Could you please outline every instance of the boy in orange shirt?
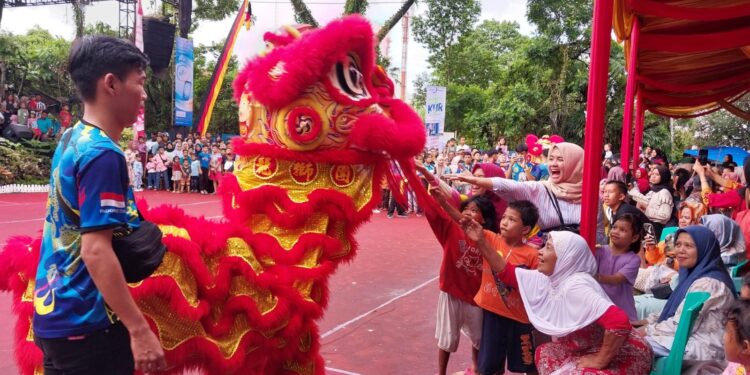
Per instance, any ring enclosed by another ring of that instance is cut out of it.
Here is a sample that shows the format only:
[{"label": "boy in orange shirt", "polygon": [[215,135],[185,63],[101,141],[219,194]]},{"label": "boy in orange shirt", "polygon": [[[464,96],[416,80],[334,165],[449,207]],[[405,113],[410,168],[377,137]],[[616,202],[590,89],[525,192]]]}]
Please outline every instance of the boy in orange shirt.
[{"label": "boy in orange shirt", "polygon": [[[483,257],[482,279],[480,288],[475,297],[475,301],[483,310],[482,334],[478,359],[478,373],[485,375],[504,374],[506,358],[508,362],[508,370],[517,373],[537,374],[534,358],[535,347],[532,335],[533,327],[530,323],[518,290],[513,289],[501,282],[494,274],[501,269],[499,254],[510,263],[523,268],[536,269],[538,265],[538,250],[526,244],[524,240],[537,223],[539,216],[538,210],[534,204],[528,201],[522,200],[509,203],[508,207],[502,217],[500,223],[499,245],[485,240],[484,236],[477,238],[477,243]],[[473,240],[471,233],[467,231],[467,237]]]}]

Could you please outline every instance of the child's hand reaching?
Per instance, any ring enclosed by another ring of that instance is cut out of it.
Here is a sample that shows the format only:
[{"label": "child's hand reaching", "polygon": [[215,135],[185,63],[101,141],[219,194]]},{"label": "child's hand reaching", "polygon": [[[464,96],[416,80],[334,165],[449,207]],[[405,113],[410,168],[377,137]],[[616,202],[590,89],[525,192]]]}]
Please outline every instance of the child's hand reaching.
[{"label": "child's hand reaching", "polygon": [[482,238],[483,234],[483,227],[477,222],[470,217],[466,215],[464,215],[460,222],[461,227],[462,226],[465,233],[470,240],[477,242]]},{"label": "child's hand reaching", "polygon": [[429,189],[429,193],[439,202],[447,202],[448,198],[445,192],[438,186],[430,186]]}]

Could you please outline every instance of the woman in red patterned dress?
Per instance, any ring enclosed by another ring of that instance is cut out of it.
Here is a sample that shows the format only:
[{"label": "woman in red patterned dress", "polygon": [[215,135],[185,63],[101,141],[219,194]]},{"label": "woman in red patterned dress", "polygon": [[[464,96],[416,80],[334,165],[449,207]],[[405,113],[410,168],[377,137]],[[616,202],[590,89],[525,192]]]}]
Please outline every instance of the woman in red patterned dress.
[{"label": "woman in red patterned dress", "polygon": [[[652,351],[648,343],[632,327],[625,312],[614,305],[593,276],[597,269],[596,261],[583,238],[574,233],[557,231],[549,234],[547,243],[539,252],[539,266],[537,270],[521,269],[507,263],[498,255],[505,267],[498,277],[509,286],[519,288],[529,319],[536,329],[544,333],[558,338],[557,342],[546,343],[538,347],[535,358],[539,374],[565,375],[574,374],[606,374],[639,375],[648,373],[652,365]],[[469,239],[479,238],[482,229],[479,224],[465,218],[462,223]]]}]

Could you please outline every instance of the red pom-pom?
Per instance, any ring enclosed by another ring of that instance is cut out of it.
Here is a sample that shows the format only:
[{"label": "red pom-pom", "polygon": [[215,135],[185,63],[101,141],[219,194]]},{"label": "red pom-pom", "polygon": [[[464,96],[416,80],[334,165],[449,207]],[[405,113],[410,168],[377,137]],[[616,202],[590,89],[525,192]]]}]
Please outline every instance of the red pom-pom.
[{"label": "red pom-pom", "polygon": [[534,144],[538,142],[539,138],[536,135],[532,134],[527,134],[526,138],[525,139],[525,143],[530,147]]},{"label": "red pom-pom", "polygon": [[557,135],[553,135],[549,137],[549,141],[555,144],[565,142],[565,141],[561,136]]},{"label": "red pom-pom", "polygon": [[529,146],[529,154],[536,156],[538,156],[542,155],[543,151],[543,146],[539,143],[535,143]]}]

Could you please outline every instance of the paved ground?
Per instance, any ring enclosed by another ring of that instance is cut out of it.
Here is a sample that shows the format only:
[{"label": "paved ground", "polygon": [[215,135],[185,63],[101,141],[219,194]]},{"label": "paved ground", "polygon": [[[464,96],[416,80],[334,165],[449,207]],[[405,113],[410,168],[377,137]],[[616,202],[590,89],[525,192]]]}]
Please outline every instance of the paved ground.
[{"label": "paved ground", "polygon": [[[441,250],[424,218],[388,219],[383,213],[374,215],[371,222],[363,227],[356,237],[360,244],[359,254],[351,264],[341,266],[330,282],[331,298],[326,315],[320,322],[323,343],[321,351],[329,374],[410,374],[425,375],[437,373],[437,351],[434,336],[435,312],[438,288],[437,279],[441,257]],[[0,196],[0,246],[13,234],[33,235],[40,232],[47,194],[12,194]],[[138,193],[153,206],[167,203],[180,205],[190,214],[215,219],[222,217],[218,196],[178,195],[162,192]],[[12,355],[11,335],[0,335],[0,374],[17,374]],[[10,332],[15,322],[10,312],[10,295],[2,293],[0,297],[0,332]],[[463,340],[449,367],[449,373],[465,369],[470,363],[469,341]]]}]

